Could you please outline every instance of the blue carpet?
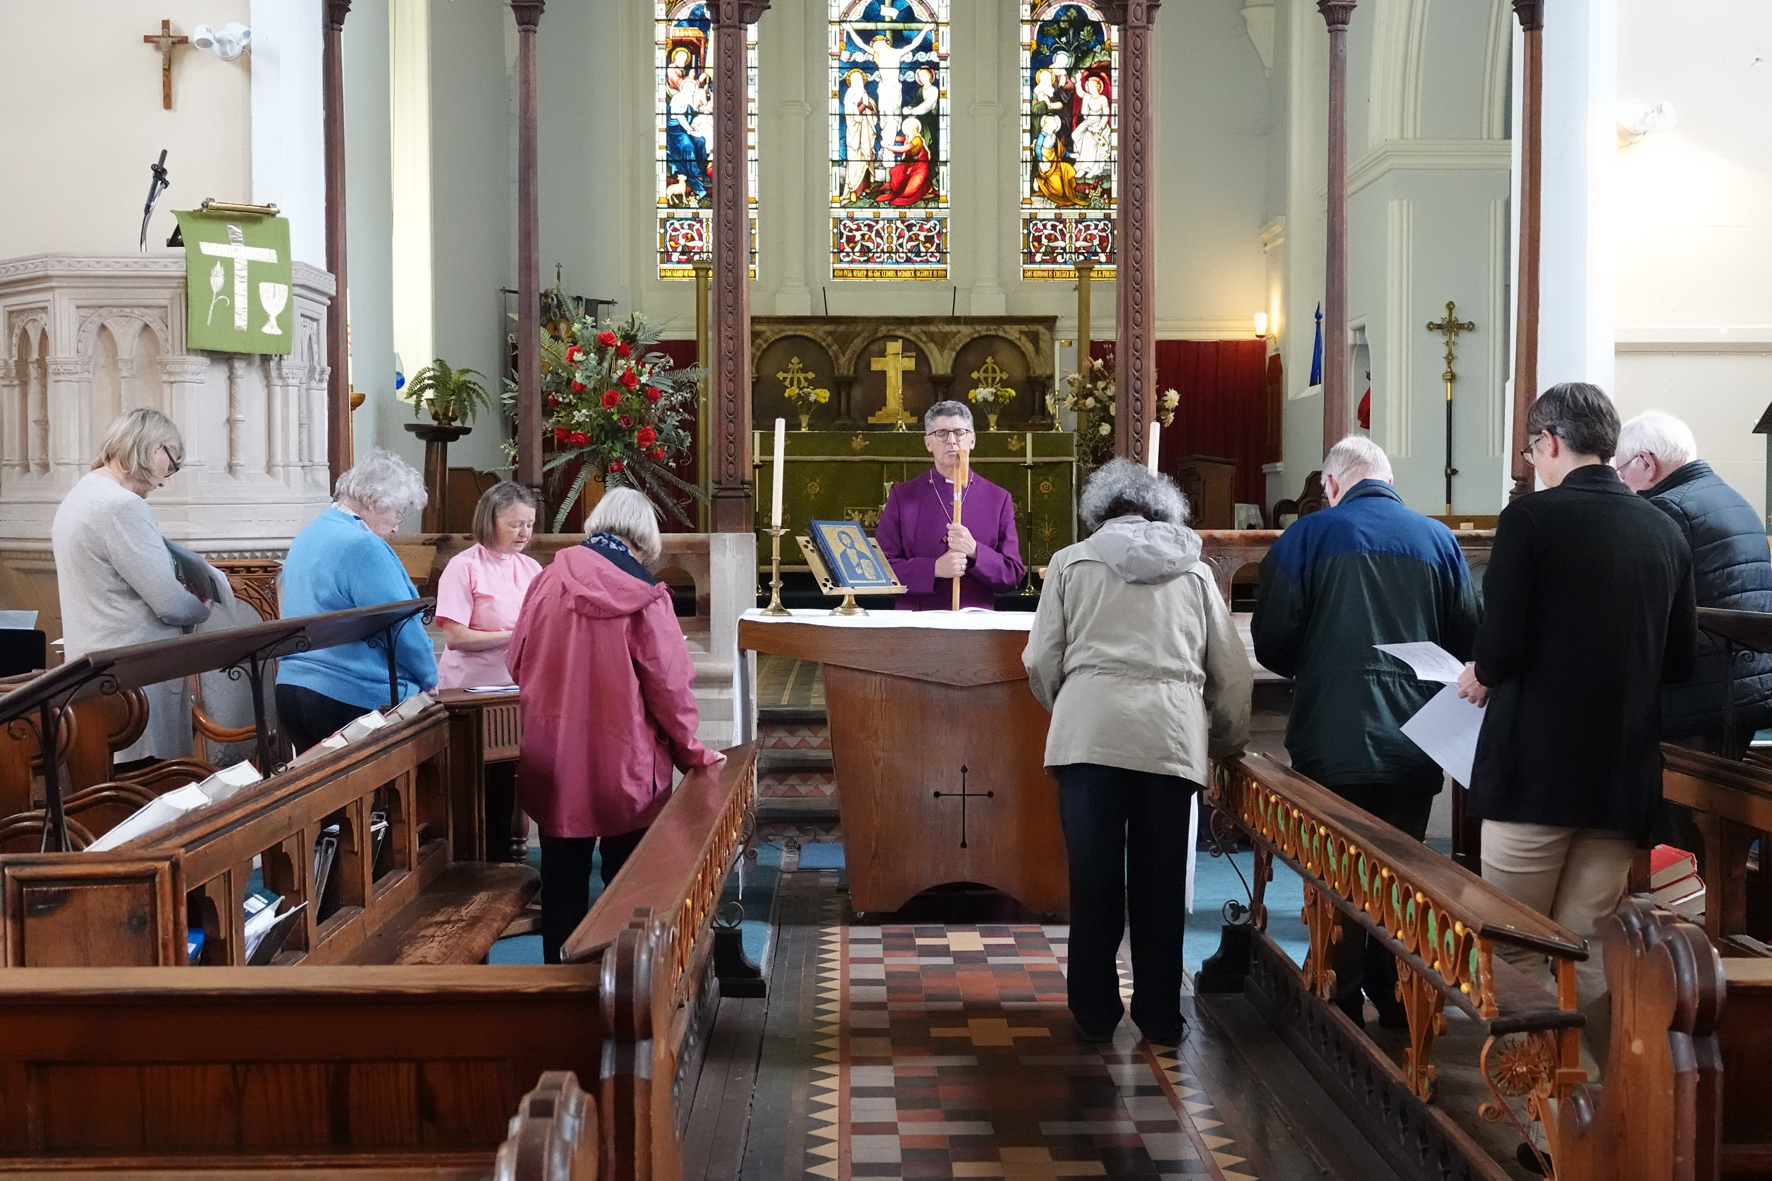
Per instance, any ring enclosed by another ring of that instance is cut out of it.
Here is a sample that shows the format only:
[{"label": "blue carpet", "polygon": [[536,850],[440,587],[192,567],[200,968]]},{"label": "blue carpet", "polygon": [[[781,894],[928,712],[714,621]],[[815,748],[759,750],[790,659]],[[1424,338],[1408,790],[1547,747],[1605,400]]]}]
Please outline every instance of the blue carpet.
[{"label": "blue carpet", "polygon": [[[1253,853],[1245,852],[1219,857],[1202,852],[1197,859],[1194,912],[1187,917],[1185,959],[1189,973],[1198,971],[1202,960],[1216,952],[1224,920],[1223,905],[1228,899],[1247,905],[1250,898],[1244,884],[1253,870]],[[1302,922],[1303,890],[1299,877],[1284,864],[1275,863],[1273,880],[1267,886],[1265,900],[1268,911],[1267,932],[1296,964],[1302,965],[1309,946],[1308,933]]]},{"label": "blue carpet", "polygon": [[843,844],[838,843],[809,843],[801,845],[799,865],[804,869],[846,869],[846,863]]}]

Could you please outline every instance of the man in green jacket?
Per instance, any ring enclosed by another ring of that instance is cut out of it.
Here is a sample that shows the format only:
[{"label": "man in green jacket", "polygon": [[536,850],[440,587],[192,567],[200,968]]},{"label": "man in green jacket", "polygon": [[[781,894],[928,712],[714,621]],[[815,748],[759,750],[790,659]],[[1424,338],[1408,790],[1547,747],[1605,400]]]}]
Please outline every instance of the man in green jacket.
[{"label": "man in green jacket", "polygon": [[[1461,660],[1468,659],[1479,618],[1477,596],[1455,536],[1444,525],[1407,508],[1394,490],[1388,456],[1366,436],[1351,436],[1334,445],[1321,469],[1331,508],[1300,518],[1279,537],[1264,561],[1252,628],[1256,657],[1267,669],[1296,681],[1285,743],[1295,769],[1417,840],[1423,839],[1442,776],[1440,768],[1399,730],[1441,687],[1418,680],[1406,665],[1373,647],[1378,644],[1433,641]],[[1335,962],[1337,1004],[1357,1023],[1363,1023],[1362,985],[1386,1028],[1406,1027],[1402,1003],[1395,997],[1395,960],[1383,942],[1359,938],[1359,927],[1346,919]]]}]

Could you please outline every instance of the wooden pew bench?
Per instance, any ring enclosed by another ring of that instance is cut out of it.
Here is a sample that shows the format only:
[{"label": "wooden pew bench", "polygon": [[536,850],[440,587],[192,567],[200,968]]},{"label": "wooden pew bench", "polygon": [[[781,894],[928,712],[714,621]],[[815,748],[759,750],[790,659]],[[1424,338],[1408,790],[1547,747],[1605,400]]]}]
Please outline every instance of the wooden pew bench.
[{"label": "wooden pew bench", "polygon": [[[1694,851],[1699,861],[1698,871],[1706,886],[1704,927],[1712,942],[1748,953],[1753,944],[1736,939],[1741,935],[1761,944],[1772,944],[1772,767],[1753,762],[1740,762],[1663,743],[1663,793],[1666,800],[1687,810],[1702,839]],[[1750,869],[1748,851],[1758,841],[1761,853],[1757,869]]]},{"label": "wooden pew bench", "polygon": [[[1582,1079],[1579,1037],[1586,1019],[1575,1003],[1575,964],[1587,957],[1583,942],[1440,855],[1307,778],[1258,754],[1244,754],[1218,765],[1207,800],[1249,837],[1255,852],[1250,923],[1226,928],[1225,943],[1195,979],[1198,993],[1243,992],[1260,1008],[1352,1120],[1402,1175],[1494,1179],[1504,1177],[1498,1156],[1511,1155],[1527,1125],[1550,1117],[1553,1101]],[[1398,962],[1398,992],[1408,1016],[1408,1041],[1396,1058],[1330,1002],[1335,990],[1333,956],[1344,916],[1388,943]],[[1303,881],[1310,953],[1298,968],[1267,935],[1265,890],[1276,858],[1293,868]],[[1497,954],[1504,945],[1549,957],[1557,987],[1528,977]],[[1459,1092],[1442,1093],[1436,1050],[1458,1052]],[[1495,1130],[1502,1121],[1519,1133]]]}]

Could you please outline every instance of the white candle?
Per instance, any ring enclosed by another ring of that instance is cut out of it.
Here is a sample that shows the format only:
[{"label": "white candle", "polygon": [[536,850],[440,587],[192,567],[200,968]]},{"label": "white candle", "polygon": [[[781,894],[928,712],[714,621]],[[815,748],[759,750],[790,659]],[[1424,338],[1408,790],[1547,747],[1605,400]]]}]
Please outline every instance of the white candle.
[{"label": "white candle", "polygon": [[1160,423],[1153,419],[1149,425],[1147,449],[1147,466],[1149,471],[1153,473],[1158,472],[1158,463],[1160,432]]},{"label": "white candle", "polygon": [[775,423],[774,454],[774,480],[772,494],[772,508],[771,515],[772,527],[780,528],[782,524],[782,513],[786,422],[785,418],[776,418]]}]

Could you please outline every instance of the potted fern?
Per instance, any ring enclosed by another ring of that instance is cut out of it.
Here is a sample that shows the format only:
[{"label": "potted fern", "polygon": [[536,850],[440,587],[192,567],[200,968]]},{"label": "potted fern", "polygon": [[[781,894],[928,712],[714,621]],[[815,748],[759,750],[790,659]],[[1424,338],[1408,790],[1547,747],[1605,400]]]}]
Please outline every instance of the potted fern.
[{"label": "potted fern", "polygon": [[467,425],[472,423],[478,412],[492,404],[491,396],[480,382],[484,375],[470,368],[453,369],[444,359],[438,358],[413,376],[405,390],[413,405],[415,417],[424,409],[428,409],[434,422],[440,426]]}]

